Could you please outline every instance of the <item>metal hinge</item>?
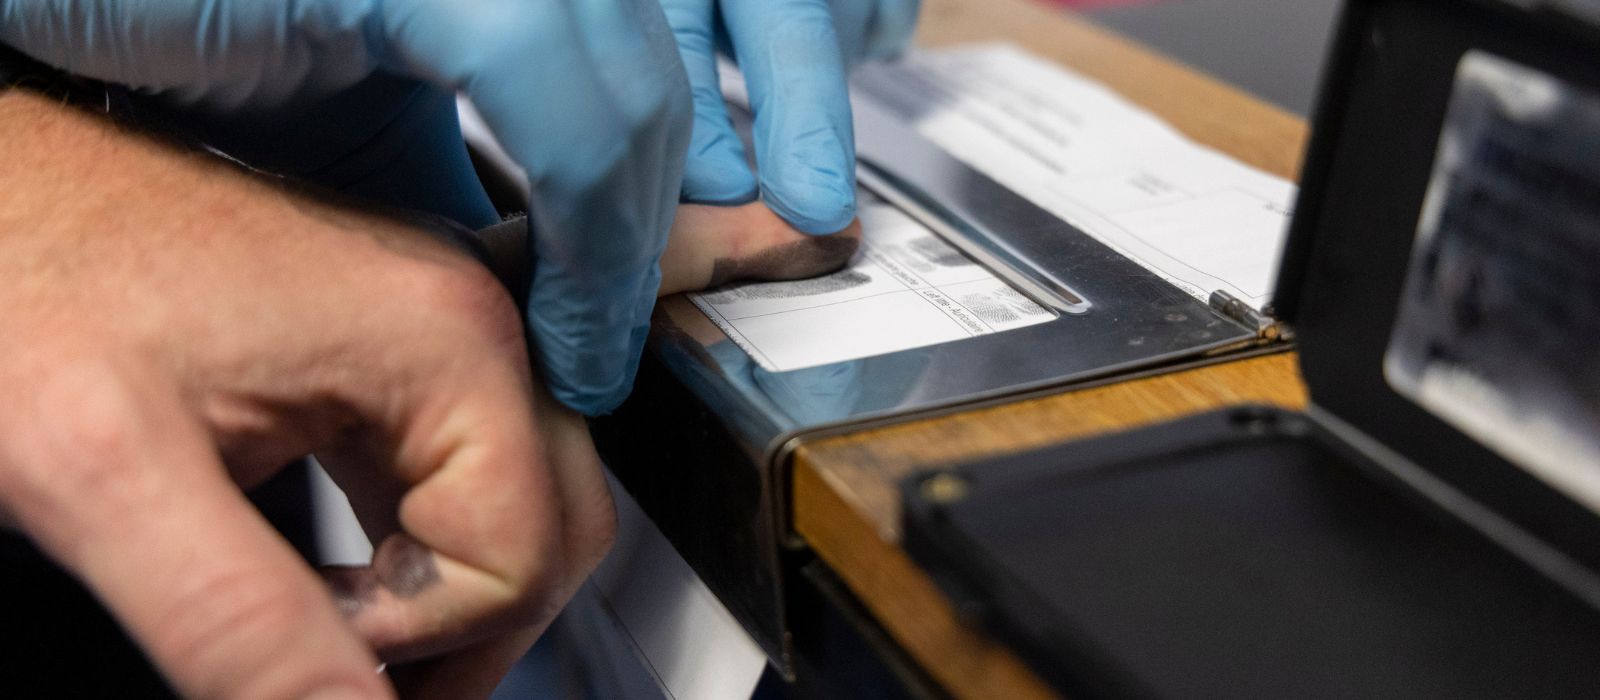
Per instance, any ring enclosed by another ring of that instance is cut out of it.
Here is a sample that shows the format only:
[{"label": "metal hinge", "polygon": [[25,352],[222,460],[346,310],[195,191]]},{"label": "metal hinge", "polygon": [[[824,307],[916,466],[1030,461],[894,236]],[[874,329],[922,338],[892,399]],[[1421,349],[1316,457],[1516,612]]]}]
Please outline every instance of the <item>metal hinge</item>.
[{"label": "metal hinge", "polygon": [[1217,290],[1212,292],[1209,298],[1209,305],[1213,310],[1253,331],[1259,339],[1269,341],[1284,339],[1289,339],[1290,335],[1285,327],[1268,313],[1257,309],[1227,292],[1222,290]]}]

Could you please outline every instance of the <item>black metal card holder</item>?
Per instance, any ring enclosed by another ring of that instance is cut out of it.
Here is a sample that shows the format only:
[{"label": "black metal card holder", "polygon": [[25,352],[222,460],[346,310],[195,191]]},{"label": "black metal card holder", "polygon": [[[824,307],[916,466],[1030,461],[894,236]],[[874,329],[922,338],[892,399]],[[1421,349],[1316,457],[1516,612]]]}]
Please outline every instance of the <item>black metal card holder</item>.
[{"label": "black metal card holder", "polygon": [[[783,670],[791,669],[784,586],[804,548],[790,533],[787,509],[789,456],[802,441],[1046,391],[1286,347],[1268,322],[1220,299],[1204,303],[1072,225],[961,162],[892,119],[857,116],[859,179],[866,197],[884,201],[926,227],[1053,315],[1048,322],[1004,332],[791,371],[769,371],[751,358],[701,312],[680,297],[660,304],[634,393],[616,413],[591,423],[603,459],[673,544]],[[749,116],[732,106],[736,124]]]}]

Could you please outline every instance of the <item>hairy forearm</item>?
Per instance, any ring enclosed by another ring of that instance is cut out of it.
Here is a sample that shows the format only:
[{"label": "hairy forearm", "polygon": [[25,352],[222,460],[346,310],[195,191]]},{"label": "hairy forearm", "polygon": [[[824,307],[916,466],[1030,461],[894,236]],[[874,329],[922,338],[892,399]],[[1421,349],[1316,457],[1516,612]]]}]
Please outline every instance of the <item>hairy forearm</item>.
[{"label": "hairy forearm", "polygon": [[[68,327],[93,327],[97,338],[61,339],[89,347],[118,343],[145,348],[184,376],[209,371],[244,377],[259,352],[339,315],[342,307],[389,296],[398,284],[423,289],[436,272],[467,280],[487,278],[474,261],[423,233],[409,222],[342,204],[246,170],[220,158],[114,124],[104,116],[60,104],[26,90],[0,92],[0,345],[7,337],[62,336]],[[313,441],[341,428],[339,393],[302,385],[294,390],[328,397],[325,402],[302,402],[299,410],[272,427]],[[226,442],[221,446],[240,480],[250,484],[289,455],[249,453]],[[239,434],[257,417],[251,408],[215,402],[199,407],[223,435]],[[422,280],[395,279],[395,258],[413,261]],[[323,381],[324,368],[297,367],[303,382]],[[313,357],[314,363],[361,362],[366,358]],[[52,323],[62,321],[62,328],[14,327],[18,323]],[[294,325],[272,323],[293,316]]]},{"label": "hairy forearm", "polygon": [[[48,212],[58,225],[111,214],[114,220],[141,217],[150,212],[179,213],[173,205],[196,190],[210,192],[239,188],[242,179],[200,155],[185,152],[173,146],[115,125],[109,117],[66,105],[27,89],[0,90],[0,183],[0,211],[6,214],[4,233],[16,234],[15,225],[25,221],[37,221],[39,212]],[[141,200],[132,195],[165,195]]]}]

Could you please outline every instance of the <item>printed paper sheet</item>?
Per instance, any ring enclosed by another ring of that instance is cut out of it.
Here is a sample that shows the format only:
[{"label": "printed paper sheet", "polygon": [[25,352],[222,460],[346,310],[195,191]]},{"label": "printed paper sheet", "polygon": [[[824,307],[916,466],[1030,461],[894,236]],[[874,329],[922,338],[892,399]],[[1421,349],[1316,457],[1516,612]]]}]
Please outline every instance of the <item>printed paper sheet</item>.
[{"label": "printed paper sheet", "polygon": [[855,81],[852,101],[858,113],[873,110],[899,120],[961,161],[1076,226],[1203,301],[1219,288],[1258,308],[1268,302],[1296,188],[1290,183],[1188,140],[1163,121],[1099,84],[1008,45],[984,45],[909,54],[902,62],[864,66]]}]

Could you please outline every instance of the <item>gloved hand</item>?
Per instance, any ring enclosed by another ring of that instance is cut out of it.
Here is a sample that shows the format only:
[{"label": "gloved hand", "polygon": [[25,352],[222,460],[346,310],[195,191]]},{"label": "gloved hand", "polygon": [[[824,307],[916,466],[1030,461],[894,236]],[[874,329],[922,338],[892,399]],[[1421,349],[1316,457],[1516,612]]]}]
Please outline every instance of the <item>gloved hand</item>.
[{"label": "gloved hand", "polygon": [[[422,82],[469,95],[505,148],[530,175],[534,265],[527,314],[550,389],[562,402],[585,413],[604,412],[619,403],[631,387],[660,276],[656,268],[679,193],[690,123],[690,102],[672,35],[656,0],[557,0],[456,3],[431,0],[304,0],[290,3],[254,0],[0,0],[0,41],[74,73],[123,84],[195,110],[220,115],[307,105],[322,110],[336,150],[376,136],[360,123],[401,110]],[[339,100],[341,94],[355,90],[359,98]]]},{"label": "gloved hand", "polygon": [[[755,199],[758,190],[765,203],[799,230],[816,235],[842,230],[855,215],[855,165],[853,133],[846,81],[847,70],[863,61],[890,56],[904,48],[914,28],[920,0],[679,0],[661,0],[687,69],[694,98],[695,121],[682,193],[688,202],[736,203]],[[726,114],[718,81],[715,56],[719,48],[734,58],[744,74],[754,115],[754,143],[760,175],[750,173],[742,145]]]}]

